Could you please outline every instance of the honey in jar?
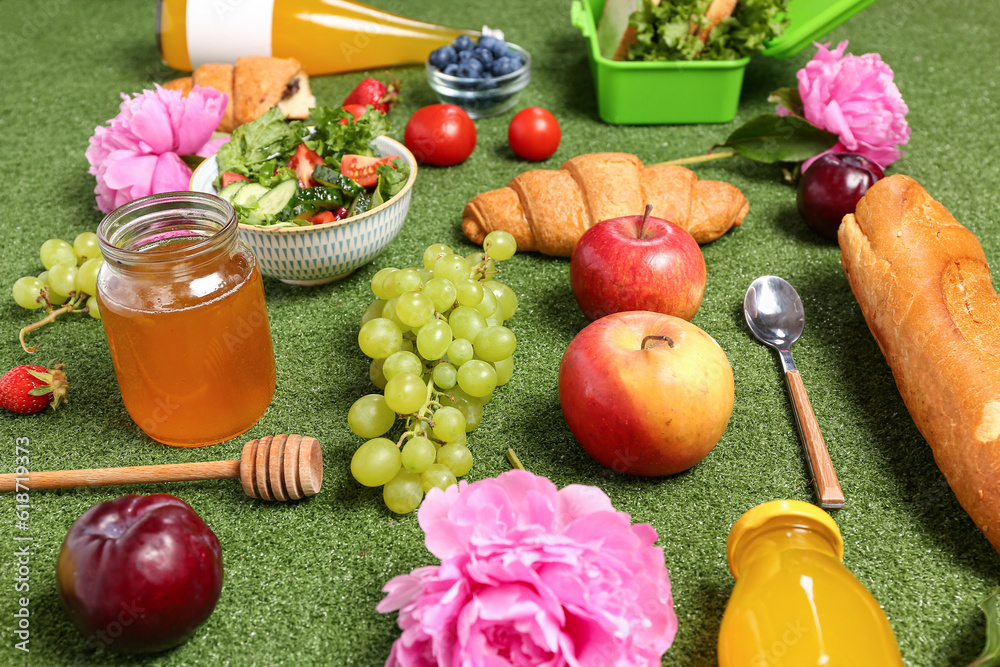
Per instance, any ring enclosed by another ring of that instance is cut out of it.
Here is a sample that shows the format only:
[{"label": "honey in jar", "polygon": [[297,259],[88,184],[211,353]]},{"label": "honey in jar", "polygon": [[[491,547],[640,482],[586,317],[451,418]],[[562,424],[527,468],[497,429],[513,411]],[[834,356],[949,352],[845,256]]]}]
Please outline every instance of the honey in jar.
[{"label": "honey in jar", "polygon": [[274,356],[261,276],[254,254],[238,239],[236,218],[231,205],[212,195],[185,192],[156,195],[137,200],[113,211],[99,224],[98,238],[105,261],[98,279],[97,297],[121,395],[129,415],[150,438],[172,446],[201,446],[228,440],[249,429],[260,419],[273,397],[276,376]]}]

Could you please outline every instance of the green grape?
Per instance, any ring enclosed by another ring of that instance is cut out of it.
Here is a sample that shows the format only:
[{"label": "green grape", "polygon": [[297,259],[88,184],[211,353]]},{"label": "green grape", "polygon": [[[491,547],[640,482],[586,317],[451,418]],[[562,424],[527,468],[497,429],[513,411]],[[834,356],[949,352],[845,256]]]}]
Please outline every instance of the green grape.
[{"label": "green grape", "polygon": [[473,307],[478,305],[483,299],[484,290],[481,283],[471,278],[462,278],[455,282],[455,286],[457,294],[457,300],[460,305]]},{"label": "green grape", "polygon": [[388,509],[397,514],[407,514],[418,508],[423,498],[423,487],[420,475],[401,469],[392,479],[385,483],[383,490],[383,500]]},{"label": "green grape", "polygon": [[76,290],[76,276],[78,272],[78,268],[75,263],[69,264],[59,263],[49,268],[49,272],[48,283],[52,291],[62,294],[68,295]]},{"label": "green grape", "polygon": [[16,303],[24,309],[33,310],[41,308],[43,304],[37,300],[45,283],[37,278],[30,276],[25,276],[15,281],[12,287],[12,295]]},{"label": "green grape", "polygon": [[486,318],[487,328],[492,327],[497,327],[502,325],[504,323],[499,319],[497,317],[495,312],[494,315]]},{"label": "green grape", "polygon": [[482,330],[475,339],[474,346],[475,355],[479,359],[491,362],[498,361],[510,357],[516,349],[516,337],[511,330],[503,326],[494,326]]},{"label": "green grape", "polygon": [[435,366],[432,372],[432,380],[439,389],[448,390],[455,386],[457,379],[457,370],[455,366],[450,363],[442,362]]},{"label": "green grape", "polygon": [[491,259],[487,259],[485,253],[481,252],[475,252],[468,255],[466,259],[472,267],[482,267],[485,261],[485,272],[479,275],[482,275],[484,280],[491,280],[493,276],[497,273],[495,262]]},{"label": "green grape", "polygon": [[47,285],[48,283],[48,277],[49,273],[48,270],[44,270],[46,271],[41,272],[37,277],[42,283]]},{"label": "green grape", "polygon": [[404,444],[401,454],[402,465],[407,470],[414,473],[422,473],[430,466],[435,463],[437,453],[437,449],[433,443],[427,438],[422,436],[413,436]]},{"label": "green grape", "polygon": [[388,380],[384,389],[385,399],[389,407],[399,414],[410,414],[418,412],[424,405],[427,398],[427,387],[418,374],[404,372]]},{"label": "green grape", "polygon": [[386,300],[393,295],[386,295],[385,291],[386,279],[399,270],[390,266],[379,270],[372,278],[370,283],[373,294],[379,299]]},{"label": "green grape", "polygon": [[414,291],[407,291],[399,296],[396,305],[396,314],[404,324],[410,327],[421,327],[431,321],[434,316],[434,305],[430,298],[420,292]]},{"label": "green grape", "polygon": [[453,340],[451,328],[448,323],[440,320],[432,320],[419,329],[416,338],[416,345],[418,353],[425,359],[432,360],[443,358],[447,352]]},{"label": "green grape", "polygon": [[450,280],[457,283],[458,279],[471,277],[471,268],[468,263],[463,257],[456,255],[450,255],[439,258],[435,263],[433,269],[436,277]]},{"label": "green grape", "polygon": [[364,486],[375,487],[385,484],[394,478],[401,470],[401,458],[399,450],[393,442],[385,438],[375,438],[367,441],[358,448],[352,457],[351,466],[351,472],[355,479]]},{"label": "green grape", "polygon": [[456,338],[449,347],[447,354],[449,361],[457,367],[474,358],[474,347],[472,343],[466,339],[462,338]]},{"label": "green grape", "polygon": [[39,254],[40,259],[45,269],[49,270],[54,266],[61,263],[76,266],[78,259],[71,245],[65,241],[58,239],[48,239],[42,244]]},{"label": "green grape", "polygon": [[479,332],[487,327],[485,318],[479,311],[467,306],[458,306],[452,312],[449,317],[449,322],[454,338],[463,338],[469,341],[474,341]]},{"label": "green grape", "polygon": [[407,328],[405,324],[400,320],[396,311],[396,305],[398,302],[398,296],[393,296],[384,303],[381,317],[391,320],[402,330]]},{"label": "green grape", "polygon": [[467,362],[458,368],[457,381],[460,388],[473,397],[484,397],[490,394],[495,388],[497,384],[497,375],[495,369],[489,364],[484,361],[474,359]]},{"label": "green grape", "polygon": [[433,434],[439,439],[447,443],[453,442],[457,440],[465,434],[466,421],[464,415],[459,409],[449,406],[438,409],[433,416]]},{"label": "green grape", "polygon": [[402,373],[411,373],[419,376],[424,372],[423,364],[418,356],[412,352],[399,350],[385,359],[382,366],[382,373],[387,381]]},{"label": "green grape", "polygon": [[457,477],[463,476],[469,472],[473,465],[473,457],[470,451],[464,444],[455,443],[451,443],[443,446],[438,450],[436,459],[437,463],[445,466]]},{"label": "green grape", "polygon": [[456,285],[449,280],[436,277],[425,283],[423,293],[430,298],[434,306],[435,310],[442,313],[448,311],[455,303],[457,296]]},{"label": "green grape", "polygon": [[55,292],[50,288],[48,294],[49,303],[54,306],[60,306],[66,303],[70,299],[69,295],[66,295]]},{"label": "green grape", "polygon": [[399,271],[393,275],[393,279],[396,289],[399,294],[419,289],[421,286],[420,276],[416,269],[408,268]]},{"label": "green grape", "polygon": [[364,438],[376,438],[383,435],[390,430],[396,420],[396,414],[389,408],[381,394],[370,394],[357,399],[349,410],[347,419],[350,429],[357,435]]},{"label": "green grape", "polygon": [[422,264],[427,269],[433,269],[436,262],[441,256],[450,256],[454,254],[451,248],[444,244],[436,243],[427,247],[424,252],[422,258]]},{"label": "green grape", "polygon": [[405,351],[411,352],[415,352],[416,350],[414,342],[410,337],[404,335],[404,338],[400,350]]},{"label": "green grape", "polygon": [[402,342],[402,332],[399,326],[390,319],[382,318],[375,318],[366,323],[361,327],[358,339],[359,345],[364,354],[371,358],[385,358],[399,349]]},{"label": "green grape", "polygon": [[435,463],[426,469],[421,475],[422,487],[425,494],[435,487],[444,490],[450,486],[457,484],[457,478],[448,467],[440,464]]},{"label": "green grape", "polygon": [[360,323],[362,325],[375,318],[382,317],[383,309],[384,306],[388,301],[380,299],[373,302],[367,307],[362,316]]},{"label": "green grape", "polygon": [[101,320],[101,314],[97,297],[95,296],[90,296],[87,301],[86,306],[88,310],[88,314],[94,319]]},{"label": "green grape", "polygon": [[384,389],[387,381],[382,372],[382,368],[384,359],[373,359],[370,365],[369,372],[369,376],[372,383],[379,389]]},{"label": "green grape", "polygon": [[493,362],[492,364],[497,374],[497,386],[503,386],[509,381],[512,376],[514,368],[514,363],[512,357],[508,357],[508,358]]},{"label": "green grape", "polygon": [[451,406],[460,410],[463,414],[466,420],[466,433],[470,432],[478,426],[482,419],[483,405],[482,399],[476,398],[471,396],[462,390],[459,386],[454,386],[447,394],[440,397],[440,402],[443,407]]},{"label": "green grape", "polygon": [[487,290],[483,290],[483,297],[480,302],[474,307],[486,318],[493,316],[497,309],[497,301],[495,296],[491,290],[485,289]]},{"label": "green grape", "polygon": [[428,282],[434,278],[434,275],[432,269],[426,268],[418,268],[417,272],[420,278],[420,283],[425,287]]},{"label": "green grape", "polygon": [[91,259],[102,257],[96,233],[92,232],[83,232],[76,236],[72,245],[75,255],[79,258],[82,263]]},{"label": "green grape", "polygon": [[497,300],[499,308],[503,311],[503,320],[510,319],[516,312],[518,305],[517,297],[511,288],[504,284],[496,281],[487,281],[483,286],[492,291]]},{"label": "green grape", "polygon": [[510,259],[516,252],[516,240],[509,232],[500,230],[495,230],[486,235],[483,246],[486,253],[490,258],[499,261]]},{"label": "green grape", "polygon": [[96,289],[98,274],[104,262],[103,258],[95,257],[86,261],[78,270],[76,274],[75,283],[76,291],[92,295],[96,295]]}]

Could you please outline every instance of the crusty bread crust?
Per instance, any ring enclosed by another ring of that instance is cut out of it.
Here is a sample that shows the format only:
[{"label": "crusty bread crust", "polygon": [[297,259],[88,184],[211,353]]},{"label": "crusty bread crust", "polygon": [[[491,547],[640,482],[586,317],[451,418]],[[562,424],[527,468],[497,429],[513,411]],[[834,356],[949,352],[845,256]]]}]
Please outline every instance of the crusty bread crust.
[{"label": "crusty bread crust", "polygon": [[903,400],[918,429],[930,445],[938,465],[961,504],[996,549],[1000,550],[1000,337],[1000,299],[992,285],[988,263],[977,237],[962,225],[914,179],[897,174],[877,182],[860,201],[854,214],[845,217],[838,234],[845,274],[869,326],[890,367]]}]

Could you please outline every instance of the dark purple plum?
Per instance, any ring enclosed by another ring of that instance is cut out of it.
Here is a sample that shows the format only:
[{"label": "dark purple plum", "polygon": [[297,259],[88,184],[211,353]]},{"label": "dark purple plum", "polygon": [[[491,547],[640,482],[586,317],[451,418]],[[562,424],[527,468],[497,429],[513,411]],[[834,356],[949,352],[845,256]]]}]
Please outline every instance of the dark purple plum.
[{"label": "dark purple plum", "polygon": [[825,238],[836,241],[838,228],[844,216],[855,211],[858,201],[875,182],[884,177],[883,170],[879,165],[863,155],[847,153],[826,154],[814,161],[802,176],[798,184],[797,203],[801,217],[811,229]]}]

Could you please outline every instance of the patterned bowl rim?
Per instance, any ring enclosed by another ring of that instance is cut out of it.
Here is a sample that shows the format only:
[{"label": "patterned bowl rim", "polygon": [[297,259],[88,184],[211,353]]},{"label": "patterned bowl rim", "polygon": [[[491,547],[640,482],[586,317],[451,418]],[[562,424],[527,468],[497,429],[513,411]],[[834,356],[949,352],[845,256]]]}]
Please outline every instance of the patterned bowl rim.
[{"label": "patterned bowl rim", "polygon": [[[310,233],[317,230],[327,230],[338,227],[344,227],[360,222],[374,214],[400,202],[405,195],[411,190],[416,179],[418,169],[416,157],[401,143],[386,135],[380,135],[376,140],[388,142],[399,155],[404,158],[410,167],[411,171],[410,175],[402,190],[386,202],[358,216],[316,225],[278,228],[272,229],[255,225],[238,224],[239,229],[249,232],[268,234],[301,234]],[[211,155],[193,170],[189,185],[194,182],[196,175],[203,169],[207,171],[209,165],[217,165],[217,155]]]}]

